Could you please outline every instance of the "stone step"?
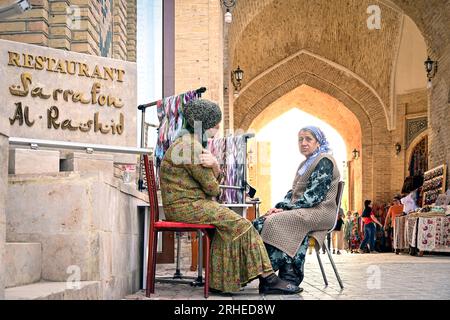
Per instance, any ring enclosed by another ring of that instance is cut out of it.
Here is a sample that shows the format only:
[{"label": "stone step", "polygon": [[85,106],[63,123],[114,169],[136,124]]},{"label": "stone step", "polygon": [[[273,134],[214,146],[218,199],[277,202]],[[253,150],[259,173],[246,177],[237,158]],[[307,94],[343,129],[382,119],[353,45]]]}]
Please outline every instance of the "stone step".
[{"label": "stone step", "polygon": [[6,277],[5,288],[21,286],[41,281],[42,255],[42,248],[40,243],[30,243],[8,242],[6,244],[5,262],[6,270]]},{"label": "stone step", "polygon": [[5,300],[96,300],[100,299],[100,289],[101,281],[81,281],[78,288],[72,289],[69,287],[75,283],[71,282],[41,282],[28,285],[9,288],[5,289]]}]

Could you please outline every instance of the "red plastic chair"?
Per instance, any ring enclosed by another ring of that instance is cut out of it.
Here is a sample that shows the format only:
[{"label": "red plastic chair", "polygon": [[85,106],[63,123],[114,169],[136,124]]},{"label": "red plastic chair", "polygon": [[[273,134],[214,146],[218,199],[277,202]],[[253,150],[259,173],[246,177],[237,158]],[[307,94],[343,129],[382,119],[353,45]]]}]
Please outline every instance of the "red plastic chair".
[{"label": "red plastic chair", "polygon": [[162,231],[186,232],[201,231],[206,238],[206,250],[204,294],[205,298],[208,298],[209,292],[209,274],[210,252],[210,244],[211,240],[206,230],[214,230],[216,226],[207,224],[195,224],[163,221],[159,221],[159,210],[158,206],[156,185],[153,160],[149,159],[148,155],[144,155],[144,161],[147,185],[149,197],[150,209],[149,244],[148,245],[147,283],[146,290],[146,296],[150,298],[150,294],[154,293],[155,289],[156,258],[157,250],[157,232]]}]

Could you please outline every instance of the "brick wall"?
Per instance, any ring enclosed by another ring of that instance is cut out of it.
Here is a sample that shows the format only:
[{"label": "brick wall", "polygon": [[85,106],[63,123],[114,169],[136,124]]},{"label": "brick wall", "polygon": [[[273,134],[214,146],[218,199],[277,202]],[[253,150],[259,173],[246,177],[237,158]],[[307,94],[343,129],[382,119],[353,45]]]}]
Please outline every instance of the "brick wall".
[{"label": "brick wall", "polygon": [[127,1],[127,26],[126,24],[127,32],[127,40],[126,44],[127,50],[127,60],[135,62],[136,61],[137,31],[137,5],[136,0],[131,1]]},{"label": "brick wall", "polygon": [[136,0],[95,1],[87,0],[31,0],[33,9],[21,15],[0,20],[0,38],[15,41],[89,54],[102,56],[132,61],[136,61]]},{"label": "brick wall", "polygon": [[180,93],[203,86],[208,89],[203,97],[216,102],[223,108],[223,36],[222,13],[219,1],[211,0],[175,0],[175,93]]},{"label": "brick wall", "polygon": [[[390,147],[392,163],[391,164],[391,193],[393,194],[400,193],[403,183],[405,177],[409,175],[407,171],[408,163],[408,155],[414,147],[416,145],[411,145],[407,146],[406,135],[406,121],[410,118],[427,116],[428,100],[428,94],[426,89],[416,90],[410,93],[402,94],[397,96],[396,129],[391,132],[391,143]],[[394,145],[397,143],[401,144],[401,150],[399,154],[396,154]]]},{"label": "brick wall", "polygon": [[[429,168],[445,163],[450,164],[450,117],[449,106],[450,84],[450,34],[448,26],[450,0],[411,1],[407,0],[377,1],[382,9],[382,32],[369,32],[366,37],[357,38],[366,31],[355,33],[355,26],[351,24],[364,25],[363,16],[370,1],[353,1],[337,0],[332,2],[316,0],[311,3],[303,1],[291,1],[286,6],[286,1],[262,0],[260,1],[240,1],[235,9],[234,20],[230,30],[229,46],[230,58],[234,63],[246,64],[246,83],[253,82],[270,67],[287,57],[297,50],[304,48],[322,56],[328,57],[358,74],[362,77],[380,93],[382,100],[388,105],[388,89],[391,85],[392,56],[398,44],[398,28],[389,28],[395,25],[402,14],[407,15],[417,26],[426,42],[428,54],[439,63],[438,73],[433,80],[433,88],[429,92],[428,105],[429,133]],[[372,169],[365,167],[364,172],[384,181],[392,182],[390,187],[382,184],[370,188],[373,196],[391,198],[390,193],[398,190],[405,160],[403,153],[396,157],[393,144],[402,140],[402,123],[389,118],[389,123],[394,125],[387,128],[395,130],[381,135],[373,132],[373,150],[365,153],[370,158],[362,160],[372,160],[374,165]],[[303,19],[294,19],[290,25],[286,25],[288,19],[280,19],[289,15],[281,13],[287,10],[291,11],[292,15],[308,15]],[[409,112],[400,106],[395,111],[392,104],[389,109],[388,117],[399,113],[404,116]],[[302,29],[302,21],[308,21],[308,32],[295,32]],[[379,120],[371,118],[370,123],[375,130],[379,124]],[[271,55],[267,55],[264,46],[272,45]],[[387,34],[379,41],[375,39],[383,33]],[[372,48],[366,41],[376,44],[377,48]],[[391,89],[389,98],[396,100]],[[343,41],[323,41],[330,38]],[[235,120],[238,115],[235,101]],[[307,6],[302,10],[294,10],[302,6]],[[255,93],[261,97],[265,97],[259,92]],[[322,19],[309,19],[318,16]],[[382,163],[377,170],[377,163]],[[359,55],[356,60],[354,52]],[[251,106],[248,110],[254,112]],[[342,8],[348,9],[343,13]],[[401,127],[396,129],[395,124]]]}]

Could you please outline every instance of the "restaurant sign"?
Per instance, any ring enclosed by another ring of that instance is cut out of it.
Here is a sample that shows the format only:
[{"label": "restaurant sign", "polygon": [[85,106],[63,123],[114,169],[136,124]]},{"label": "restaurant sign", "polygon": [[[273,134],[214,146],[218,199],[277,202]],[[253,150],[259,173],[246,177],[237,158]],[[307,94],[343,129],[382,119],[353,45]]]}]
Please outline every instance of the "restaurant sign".
[{"label": "restaurant sign", "polygon": [[9,135],[14,137],[92,143],[135,147],[136,140],[136,64],[124,61],[8,41],[0,40],[0,95],[1,121],[0,128],[8,126]]}]

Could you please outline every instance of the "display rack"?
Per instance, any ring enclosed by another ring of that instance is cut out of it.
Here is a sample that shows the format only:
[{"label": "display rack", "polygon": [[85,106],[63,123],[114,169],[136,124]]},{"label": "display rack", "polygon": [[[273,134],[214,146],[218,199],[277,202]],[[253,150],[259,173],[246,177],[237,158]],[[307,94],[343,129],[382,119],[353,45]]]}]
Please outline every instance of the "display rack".
[{"label": "display rack", "polygon": [[424,174],[424,180],[422,189],[423,193],[422,207],[428,205],[434,204],[440,193],[441,194],[446,192],[446,188],[447,166],[444,164],[427,171]]}]

